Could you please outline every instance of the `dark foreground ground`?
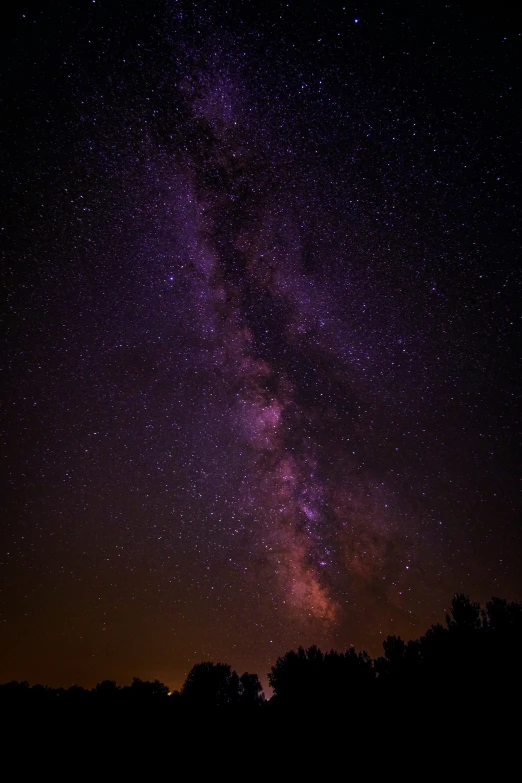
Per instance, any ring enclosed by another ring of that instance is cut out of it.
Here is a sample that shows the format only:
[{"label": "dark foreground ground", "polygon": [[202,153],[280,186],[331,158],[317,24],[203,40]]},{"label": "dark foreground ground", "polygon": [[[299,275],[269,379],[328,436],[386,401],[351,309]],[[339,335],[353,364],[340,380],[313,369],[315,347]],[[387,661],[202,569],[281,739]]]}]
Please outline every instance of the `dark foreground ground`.
[{"label": "dark foreground ground", "polygon": [[418,700],[402,703],[345,704],[335,708],[283,709],[267,703],[264,708],[241,714],[223,711],[174,710],[168,705],[136,705],[124,710],[105,705],[79,712],[64,705],[39,705],[28,710],[21,705],[1,705],[5,726],[2,735],[4,767],[14,771],[3,780],[32,776],[35,769],[60,778],[135,779],[159,780],[165,777],[187,780],[229,777],[245,780],[265,778],[307,780],[315,778],[347,779],[351,777],[382,778],[448,779],[503,775],[510,768],[517,779],[520,769],[520,700],[515,703],[506,695],[489,699],[477,697],[472,703],[445,702],[441,693],[441,704],[428,707]]}]

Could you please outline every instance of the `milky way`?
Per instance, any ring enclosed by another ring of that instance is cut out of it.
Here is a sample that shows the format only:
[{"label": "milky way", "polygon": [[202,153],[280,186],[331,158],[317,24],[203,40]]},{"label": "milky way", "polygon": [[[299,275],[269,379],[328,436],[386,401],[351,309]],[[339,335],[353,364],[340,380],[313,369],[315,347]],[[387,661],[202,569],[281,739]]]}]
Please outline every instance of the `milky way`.
[{"label": "milky way", "polygon": [[199,314],[198,334],[211,370],[209,397],[221,385],[232,405],[224,437],[233,442],[244,472],[237,510],[247,518],[254,544],[253,564],[281,600],[281,610],[304,627],[311,620],[334,624],[341,614],[334,583],[348,579],[353,571],[368,580],[385,579],[380,554],[399,533],[391,529],[383,507],[378,534],[370,544],[372,521],[368,508],[381,500],[369,483],[363,465],[355,472],[351,442],[360,434],[357,416],[346,412],[346,399],[357,405],[352,385],[357,376],[331,341],[339,328],[324,302],[333,296],[305,272],[298,221],[304,205],[292,190],[283,160],[273,159],[267,118],[262,116],[262,139],[245,121],[252,99],[244,88],[237,90],[229,74],[223,75],[219,56],[213,55],[204,71],[192,71],[186,96],[189,116],[196,129],[179,167],[184,202],[178,228],[181,245],[187,243],[187,274],[193,298],[191,308]]},{"label": "milky way", "polygon": [[[191,664],[209,657],[264,674],[275,657],[298,644],[368,647],[374,655],[387,632],[412,637],[440,618],[452,592],[464,590],[480,601],[495,593],[517,598],[519,538],[515,496],[515,363],[517,295],[515,184],[509,155],[516,128],[510,50],[499,50],[505,19],[472,28],[450,7],[425,17],[405,3],[403,11],[299,8],[290,5],[153,3],[148,9],[97,4],[93,9],[41,11],[14,23],[8,102],[10,208],[5,226],[11,245],[7,332],[6,503],[4,622],[12,632],[0,675],[58,682],[157,676],[178,687]],[[26,651],[32,638],[50,652],[34,661]]]}]

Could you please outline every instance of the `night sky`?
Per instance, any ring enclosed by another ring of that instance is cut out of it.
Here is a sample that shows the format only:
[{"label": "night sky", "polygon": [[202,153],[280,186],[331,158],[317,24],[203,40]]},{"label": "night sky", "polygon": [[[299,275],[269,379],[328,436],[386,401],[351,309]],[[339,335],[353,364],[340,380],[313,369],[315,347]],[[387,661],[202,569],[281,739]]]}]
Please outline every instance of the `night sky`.
[{"label": "night sky", "polygon": [[0,585],[0,682],[16,678],[58,686],[157,678],[179,688],[192,664],[209,659],[265,675],[278,656],[300,644],[345,650],[350,644],[378,656],[386,634],[415,638],[443,616],[455,591],[483,602],[493,595],[522,600],[519,445],[521,312],[520,235],[521,19],[496,2],[483,11],[458,3],[122,2],[79,0],[72,2],[19,3],[2,25],[2,230],[3,240]]}]

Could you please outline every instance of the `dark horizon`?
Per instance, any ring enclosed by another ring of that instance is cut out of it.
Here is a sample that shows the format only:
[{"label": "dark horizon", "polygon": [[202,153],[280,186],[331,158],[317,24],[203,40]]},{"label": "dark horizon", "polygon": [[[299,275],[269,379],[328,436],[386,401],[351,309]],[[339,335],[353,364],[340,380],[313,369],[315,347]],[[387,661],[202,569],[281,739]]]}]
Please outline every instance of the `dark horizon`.
[{"label": "dark horizon", "polygon": [[[485,717],[489,704],[496,701],[506,707],[512,699],[515,703],[522,683],[515,659],[522,636],[522,604],[494,596],[483,607],[465,594],[456,594],[452,599],[444,624],[434,624],[416,640],[404,640],[398,635],[388,635],[383,642],[381,655],[372,659],[365,650],[322,650],[315,645],[290,650],[277,658],[267,675],[270,691],[266,692],[258,673],[246,672],[240,675],[226,662],[204,661],[195,664],[187,674],[181,689],[177,690],[158,680],[144,681],[135,676],[127,685],[105,678],[90,689],[74,683],[67,690],[40,683],[29,683],[25,680],[0,683],[0,701],[10,700],[14,704],[29,697],[35,705],[43,697],[50,706],[53,696],[67,696],[72,708],[79,697],[95,696],[102,703],[139,704],[142,699],[158,705],[172,695],[181,709],[194,708],[198,710],[260,707],[272,699],[283,707],[295,707],[311,702],[317,709],[321,703],[332,705],[350,699],[386,698],[394,694],[416,696],[428,713],[434,710],[432,691],[441,686],[454,689],[453,699],[468,711],[478,699]],[[480,679],[481,689],[475,688]]]},{"label": "dark horizon", "polygon": [[2,438],[0,557],[0,679],[93,686],[101,680],[159,680],[178,690],[194,663],[225,660],[236,672],[258,672],[266,689],[269,666],[291,648],[358,649],[377,657],[388,634],[414,640],[445,616],[452,595],[464,592],[482,604],[497,595],[522,600],[520,477],[521,215],[519,151],[522,17],[500,5],[487,11],[409,2],[350,4],[82,0],[74,6],[59,0],[44,7],[31,1],[4,16],[2,159],[4,264]]}]

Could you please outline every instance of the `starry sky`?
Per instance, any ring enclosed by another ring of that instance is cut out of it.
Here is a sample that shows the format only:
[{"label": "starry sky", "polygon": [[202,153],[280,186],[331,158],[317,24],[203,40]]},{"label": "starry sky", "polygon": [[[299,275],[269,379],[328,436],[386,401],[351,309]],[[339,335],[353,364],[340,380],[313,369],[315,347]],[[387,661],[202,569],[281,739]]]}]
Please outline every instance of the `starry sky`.
[{"label": "starry sky", "polygon": [[4,21],[2,111],[3,256],[0,583],[0,682],[15,678],[55,685],[158,678],[179,688],[192,664],[209,659],[258,673],[263,680],[278,656],[302,643],[343,650],[352,644],[377,656],[387,633],[413,638],[442,617],[454,592],[522,600],[519,445],[521,316],[519,147],[522,20],[498,3],[484,11],[440,2],[130,2],[19,3]]}]

